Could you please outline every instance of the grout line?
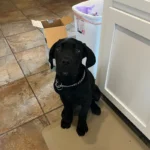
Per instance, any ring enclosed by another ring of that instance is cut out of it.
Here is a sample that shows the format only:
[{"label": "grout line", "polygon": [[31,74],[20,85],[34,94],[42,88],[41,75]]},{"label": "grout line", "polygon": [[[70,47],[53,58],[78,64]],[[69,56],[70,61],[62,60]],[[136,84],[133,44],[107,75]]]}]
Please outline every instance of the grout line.
[{"label": "grout line", "polygon": [[47,117],[45,113],[43,115],[45,118],[48,124],[49,126],[50,124],[50,122]]},{"label": "grout line", "polygon": [[17,7],[15,3],[11,0],[10,1],[14,6],[15,4],[16,9],[17,9],[25,16],[27,20],[31,21],[32,20],[28,20],[30,19],[24,14],[22,10]]},{"label": "grout line", "polygon": [[[0,86],[0,88],[2,88],[10,84],[12,84],[20,80],[22,80],[29,77],[42,73],[46,72],[50,69],[46,70],[44,70],[40,72],[33,74],[32,74],[28,76],[26,76],[23,72],[24,77],[22,78],[20,78],[8,83]],[[14,54],[10,54],[6,56],[12,55]],[[1,56],[0,59],[2,58]],[[4,55],[3,57],[5,57]],[[18,62],[17,61],[17,63],[18,63]],[[21,71],[22,71],[22,70],[21,69]]]},{"label": "grout line", "polygon": [[[33,93],[33,94],[35,97],[43,113],[44,114],[45,114],[43,109],[37,97],[32,88],[27,79],[27,78],[24,73],[22,68],[21,67],[21,66],[17,60],[16,56],[15,56],[14,52],[12,52],[21,70],[23,74],[26,81],[31,89],[31,90]],[[9,46],[11,49],[10,45]]]},{"label": "grout line", "polygon": [[4,34],[0,26],[0,30],[1,32],[3,37],[0,37],[2,38],[0,39],[5,38]]},{"label": "grout line", "polygon": [[[41,108],[43,107],[40,107],[43,113],[43,114],[40,115],[26,122],[11,129],[1,134],[0,135],[1,136],[6,134],[11,131],[20,127],[28,123],[32,122],[32,121],[41,117],[44,116],[46,120],[49,125],[51,124],[46,115],[49,113],[50,113],[64,106],[62,105],[60,106],[59,106],[47,112],[43,112],[45,111]],[[35,94],[27,79],[26,79],[26,77],[23,78],[24,80],[25,78],[28,84],[31,89],[31,90],[33,93],[33,94],[37,101],[39,103],[38,99]],[[15,80],[14,82],[17,81],[19,80]],[[39,104],[40,106],[42,105],[40,104]],[[4,85],[5,86],[8,84]],[[22,79],[18,79],[20,80]],[[13,83],[12,81],[11,83]]]},{"label": "grout line", "polygon": [[[32,50],[32,48],[30,49],[25,50],[17,52],[18,53],[13,52],[13,51],[6,38],[4,36],[4,40],[5,39],[7,44],[9,47],[12,53],[1,57],[0,58],[1,59],[6,57],[12,55],[14,56],[17,63],[21,69],[21,70],[23,74],[25,79],[26,78],[27,78],[34,75],[45,72],[49,70],[51,71],[52,70],[48,69],[41,71],[40,72],[28,75],[25,74],[22,69],[20,65],[18,60],[17,59],[15,55],[22,52]],[[18,81],[24,78],[21,78],[19,79],[18,79],[8,83],[8,84],[3,84],[5,85],[0,86],[0,88],[9,84],[12,83],[16,82],[14,81]],[[37,48],[41,46],[45,46],[46,45],[41,45],[33,48]]]},{"label": "grout line", "polygon": [[[46,7],[44,6],[40,6],[42,7],[46,9],[47,9],[48,12],[51,13],[57,17],[52,17],[51,20],[58,18],[58,15],[51,11]],[[43,14],[38,14],[40,15],[35,15],[31,17],[37,17],[45,15]],[[29,16],[25,16],[29,19],[28,20],[32,21],[30,20],[36,20],[32,18],[29,17]],[[40,28],[37,28],[37,29],[41,31]],[[38,8],[37,6],[36,8]],[[47,17],[47,19],[48,19],[48,18]],[[46,20],[46,19],[45,18],[45,20]]]},{"label": "grout line", "polygon": [[[11,51],[12,52],[12,50],[9,45],[7,40],[3,33],[4,32],[0,29],[1,32],[3,37],[1,38],[0,39],[4,39],[6,42],[6,43],[9,47]],[[12,55],[12,53],[11,54],[7,54],[3,56],[0,57],[0,59],[3,57],[10,55]]]},{"label": "grout line", "polygon": [[[44,114],[45,114],[43,109],[35,93],[34,92],[34,91],[31,86],[28,80],[27,79],[26,75],[25,77],[26,81],[31,89],[31,90],[33,93],[41,109],[43,113]],[[23,72],[23,71],[21,67],[19,63],[20,68],[22,71]],[[18,62],[18,61],[17,60],[17,62]],[[23,73],[23,74],[24,74],[25,73]]]},{"label": "grout line", "polygon": [[[46,117],[46,115],[44,114],[41,115],[36,117],[22,124],[10,129],[11,130],[7,130],[6,132],[0,134],[0,136],[2,136],[18,128],[31,122],[37,119],[38,119],[43,116]],[[50,126],[49,120],[48,123]],[[47,119],[46,118],[46,120],[47,120]]]},{"label": "grout line", "polygon": [[[12,52],[12,53],[14,56],[23,74],[25,79],[28,84],[30,88],[33,93],[33,94],[37,101],[43,113],[42,115],[44,115],[49,125],[50,125],[50,123],[46,115],[45,114],[45,113],[36,95],[34,92],[34,91],[31,86],[28,80],[26,79],[30,76],[26,76],[24,73],[22,68],[21,67],[21,66],[18,61],[13,51]],[[11,50],[12,50],[7,40],[6,38],[6,41]],[[48,70],[44,70],[42,72],[46,71]],[[39,73],[41,73],[40,71]],[[37,72],[36,74],[38,74]],[[34,73],[34,75],[35,75],[35,74]],[[23,125],[23,124],[22,123],[22,125]]]},{"label": "grout line", "polygon": [[50,126],[51,124],[51,123],[48,118],[47,115],[47,114],[52,112],[62,107],[63,107],[63,103],[60,107],[59,105],[58,107],[53,109],[49,111],[44,114],[45,115],[47,120],[49,123]]},{"label": "grout line", "polygon": [[[20,9],[16,6],[15,3],[14,3],[10,0],[13,5],[15,5],[16,8],[20,11],[29,21],[33,20],[29,18],[28,16],[27,16],[23,13],[23,9]],[[40,6],[36,6],[37,9],[38,7],[43,7],[43,8],[46,8],[50,12],[56,15],[56,14],[51,11],[47,7],[45,7],[45,5],[42,5],[42,3],[40,3],[40,1],[38,1],[39,2]],[[25,9],[30,9],[30,8],[25,8]],[[41,16],[41,15],[37,15],[37,16]],[[34,8],[34,7],[33,8]],[[31,8],[32,9],[32,8]],[[36,16],[36,15],[35,15]]]},{"label": "grout line", "polygon": [[1,25],[5,24],[19,21],[27,19],[27,18],[20,9],[18,9],[14,3],[10,0],[10,1],[16,8],[17,9],[12,11],[8,11],[5,13],[17,12],[15,11],[20,11],[25,18],[24,19],[14,20],[3,23],[0,23]]},{"label": "grout line", "polygon": [[[37,101],[43,113],[42,115],[35,117],[35,118],[28,121],[24,123],[9,130],[4,133],[0,134],[0,136],[1,136],[8,133],[9,132],[22,126],[42,116],[44,116],[50,126],[50,123],[46,115],[47,114],[51,112],[56,110],[57,109],[61,108],[63,105],[60,106],[54,109],[53,109],[50,111],[46,113],[44,111],[35,93],[34,92],[34,91],[31,86],[28,80],[27,81],[27,77],[30,77],[28,76],[26,76],[23,71],[23,70],[20,65],[15,55],[15,54],[12,49],[11,46],[10,47],[8,40],[7,42],[7,37],[11,37],[9,36],[4,36],[3,31],[2,33],[2,29],[1,31],[3,36],[3,39],[4,37],[8,45],[12,52],[13,53],[8,55],[14,55],[15,58],[24,76],[23,80],[24,78],[28,84],[30,88],[33,93],[33,94]],[[16,8],[16,12],[17,10],[20,11],[25,17],[26,18],[21,20],[24,20],[26,19],[30,21],[32,20],[30,19],[25,15],[21,9],[20,9],[10,0],[10,1]],[[48,11],[52,13],[58,17],[60,17],[60,16],[52,11],[51,11],[46,7],[44,6],[39,2],[41,6],[42,7],[46,8]],[[20,80],[22,79],[17,79],[19,80],[16,80],[12,82],[9,83],[12,83],[16,81]],[[39,72],[39,73],[44,72],[48,70],[46,70]],[[22,34],[20,33],[16,34],[13,35],[15,35]],[[13,21],[10,23],[14,22],[18,22],[16,21]],[[6,85],[2,85],[5,86],[9,84],[4,84]],[[35,75],[36,74],[34,74],[33,74],[30,76]],[[23,32],[21,33],[25,33],[27,32]],[[37,29],[36,27],[35,31]],[[30,30],[33,31],[35,30]],[[28,32],[30,32],[29,30]],[[11,36],[13,36],[12,34]],[[37,47],[39,47],[38,45]],[[28,50],[30,50],[29,48]],[[37,74],[38,74],[37,72],[36,75]]]},{"label": "grout line", "polygon": [[[21,52],[29,51],[33,49],[35,49],[39,47],[41,47],[46,45],[41,45],[31,48],[25,50],[22,50],[17,52],[13,52],[15,56],[15,54],[21,53]],[[12,51],[14,51],[12,50]],[[11,46],[10,46],[11,47]],[[36,51],[36,50],[35,51]]]},{"label": "grout line", "polygon": [[[26,76],[27,75],[24,75],[28,78],[32,76],[34,76],[38,74],[43,73],[49,71],[52,71],[50,69],[46,69],[46,70],[41,71],[37,73]],[[51,73],[52,72],[50,72],[50,73]]]},{"label": "grout line", "polygon": [[19,8],[10,0],[9,1],[10,3],[15,6],[16,10]]},{"label": "grout line", "polygon": [[54,111],[64,106],[63,105],[63,104],[59,106],[58,107],[51,110],[45,113],[45,115]]},{"label": "grout line", "polygon": [[[21,34],[29,32],[36,30],[36,26],[35,29],[23,32],[22,32],[15,34],[6,36],[4,35],[5,38],[12,37],[10,36],[15,36]],[[15,21],[18,22],[24,21],[26,20],[21,20],[19,21]]]},{"label": "grout line", "polygon": [[47,114],[44,114],[45,118],[49,125],[51,125],[51,124],[47,116],[45,115]]},{"label": "grout line", "polygon": [[50,126],[51,124],[51,123],[48,118],[47,115],[47,114],[57,110],[58,109],[59,109],[64,106],[62,105],[49,111],[44,114],[46,117],[49,123]]},{"label": "grout line", "polygon": [[17,20],[7,21],[9,22],[0,23],[0,26],[7,24],[14,23],[16,22],[28,20],[27,17],[26,18]]},{"label": "grout line", "polygon": [[38,29],[36,28],[30,31],[23,32],[15,34],[9,36],[5,36],[6,38],[14,36],[21,34],[30,32],[35,31]]},{"label": "grout line", "polygon": [[[33,94],[37,101],[42,111],[42,114],[39,116],[35,117],[35,118],[30,120],[30,121],[24,123],[11,129],[4,133],[0,134],[1,137],[2,135],[7,133],[21,126],[23,126],[23,125],[28,123],[42,116],[44,116],[50,126],[50,123],[46,115],[46,114],[43,109],[38,99],[31,86],[28,80],[27,81],[27,77],[30,77],[28,76],[26,76],[23,71],[18,61],[17,60],[17,59],[8,42],[6,38],[6,41],[12,52],[13,53],[8,55],[14,55],[15,58],[24,76],[24,78],[21,78],[24,79],[25,79],[28,84],[30,88],[33,93]],[[19,80],[16,80],[12,82],[10,82],[11,84],[17,81],[18,81],[22,79],[18,79]],[[8,85],[9,84],[6,84],[1,86],[0,87],[1,88]],[[44,70],[40,72],[39,73],[44,72],[48,70]],[[35,75],[36,74],[34,74],[33,74],[30,76]],[[37,72],[36,75],[37,74],[38,74]]]}]

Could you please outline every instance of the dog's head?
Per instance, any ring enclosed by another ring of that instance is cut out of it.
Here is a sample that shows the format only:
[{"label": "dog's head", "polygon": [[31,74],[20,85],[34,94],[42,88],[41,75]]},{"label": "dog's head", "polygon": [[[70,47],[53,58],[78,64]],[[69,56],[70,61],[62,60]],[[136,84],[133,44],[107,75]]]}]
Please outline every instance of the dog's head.
[{"label": "dog's head", "polygon": [[70,74],[71,75],[76,75],[80,66],[82,63],[82,59],[86,57],[87,57],[86,63],[86,67],[88,68],[94,65],[96,61],[95,56],[91,49],[86,46],[86,45],[79,41],[75,39],[71,38],[65,38],[67,39],[62,39],[56,42],[52,47],[49,54],[49,61],[51,65],[51,68],[53,68],[53,59],[57,60],[56,61],[56,72],[60,74],[66,75]]}]

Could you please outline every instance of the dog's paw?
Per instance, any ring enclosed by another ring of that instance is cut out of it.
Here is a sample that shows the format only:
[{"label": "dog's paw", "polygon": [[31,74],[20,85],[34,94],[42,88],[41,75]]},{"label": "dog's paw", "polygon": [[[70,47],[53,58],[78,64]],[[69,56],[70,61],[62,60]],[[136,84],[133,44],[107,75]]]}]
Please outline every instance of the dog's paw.
[{"label": "dog's paw", "polygon": [[96,115],[100,115],[101,113],[101,109],[95,102],[92,106],[91,104],[91,109],[92,113]]},{"label": "dog's paw", "polygon": [[61,122],[61,126],[63,129],[67,129],[70,128],[71,124],[72,123],[66,120],[62,119]]},{"label": "dog's paw", "polygon": [[101,108],[98,107],[94,109],[91,109],[92,113],[96,115],[100,115],[101,113]]},{"label": "dog's paw", "polygon": [[83,125],[78,125],[77,129],[76,130],[79,136],[84,136],[87,131],[88,133],[88,127],[86,123]]}]

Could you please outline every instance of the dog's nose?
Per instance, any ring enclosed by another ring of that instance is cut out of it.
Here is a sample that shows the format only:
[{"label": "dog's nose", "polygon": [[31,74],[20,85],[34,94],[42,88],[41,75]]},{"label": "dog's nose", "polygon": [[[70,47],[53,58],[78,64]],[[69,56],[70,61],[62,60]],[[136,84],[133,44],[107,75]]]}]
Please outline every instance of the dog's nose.
[{"label": "dog's nose", "polygon": [[62,64],[65,65],[69,65],[70,64],[70,60],[66,58],[62,60]]}]

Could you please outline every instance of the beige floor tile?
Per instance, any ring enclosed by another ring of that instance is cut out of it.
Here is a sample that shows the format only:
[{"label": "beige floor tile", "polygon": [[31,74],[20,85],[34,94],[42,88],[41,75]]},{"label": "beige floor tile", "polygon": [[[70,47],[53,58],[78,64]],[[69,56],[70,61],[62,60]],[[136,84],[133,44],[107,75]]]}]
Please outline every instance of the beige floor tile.
[{"label": "beige floor tile", "polygon": [[48,150],[48,149],[43,138],[41,133],[42,131],[48,124],[45,118],[45,117],[42,116],[28,123],[23,125],[20,127],[9,132],[4,135],[0,136],[0,149],[3,150]]},{"label": "beige floor tile", "polygon": [[39,2],[36,0],[28,0],[26,1],[22,0],[24,1],[19,1],[15,2],[15,6],[16,4],[17,8],[22,9],[26,9],[36,7],[40,7],[41,6]]},{"label": "beige floor tile", "polygon": [[61,107],[53,111],[46,114],[47,117],[50,123],[51,124],[56,122],[60,120],[61,119],[61,115],[63,108],[64,107]]},{"label": "beige floor tile", "polygon": [[[54,0],[38,0],[40,2],[41,5],[44,5],[48,3],[53,3],[54,2]],[[56,1],[56,0],[55,0]]]},{"label": "beige floor tile", "polygon": [[[64,10],[67,6],[67,9],[69,7],[66,2],[60,1],[55,1],[53,2],[47,3],[43,6],[47,7],[49,10],[54,10],[54,12],[58,12],[62,9]],[[63,6],[64,7],[62,7],[62,6]]]},{"label": "beige floor tile", "polygon": [[24,76],[14,56],[13,55],[9,55],[7,56],[1,57],[0,60],[0,86],[4,85],[11,82],[19,79],[24,77]]},{"label": "beige floor tile", "polygon": [[79,3],[84,1],[82,0],[67,0],[68,4],[71,6],[78,4]]},{"label": "beige floor tile", "polygon": [[24,16],[30,17],[40,15],[42,15],[49,12],[48,9],[47,9],[43,7],[35,7],[33,8],[27,9],[23,9],[22,12],[26,15]]},{"label": "beige floor tile", "polygon": [[46,14],[35,16],[29,17],[29,19],[34,20],[51,20],[52,18],[52,20],[56,18],[60,18],[58,16],[52,13],[44,13]]},{"label": "beige floor tile", "polygon": [[102,106],[102,112],[101,116],[96,116],[90,113],[89,112],[88,121],[89,130],[88,133],[83,137],[79,137],[76,132],[77,121],[77,117],[75,117],[74,122],[71,128],[67,130],[62,129],[60,126],[60,121],[54,124],[49,126],[44,129],[43,134],[45,140],[47,144],[49,149],[62,150],[67,150],[65,149],[72,150],[150,150],[150,146],[149,149],[123,122],[112,110],[111,111],[105,103],[105,106]]},{"label": "beige floor tile", "polygon": [[12,35],[21,33],[30,31],[35,30],[35,29],[31,23],[31,21],[30,21],[26,19],[27,20],[23,20],[15,22],[8,23],[4,24],[1,26],[1,30],[3,31],[4,36],[11,36]]},{"label": "beige floor tile", "polygon": [[15,21],[17,21],[22,20],[27,18],[19,11],[14,11],[12,12],[8,12],[0,13],[0,22],[1,24],[10,22]]},{"label": "beige floor tile", "polygon": [[15,35],[8,37],[7,38],[9,44],[12,49],[15,53],[18,52],[29,49],[39,46],[43,45],[45,44],[45,40],[43,34],[38,30],[35,30],[28,32]]},{"label": "beige floor tile", "polygon": [[4,38],[0,38],[0,57],[5,56],[13,53],[11,51],[9,47],[9,46]]},{"label": "beige floor tile", "polygon": [[55,90],[54,92],[53,84],[55,76],[55,72],[46,71],[41,73],[28,77],[29,78],[27,78],[32,88],[40,103],[45,113],[50,111],[62,105],[61,101],[58,94],[56,94]]},{"label": "beige floor tile", "polygon": [[0,29],[0,38],[4,37],[2,31]]},{"label": "beige floor tile", "polygon": [[2,87],[0,89],[1,96],[0,94],[0,111],[1,109],[0,118],[0,133],[3,133],[13,128],[31,120],[39,116],[40,115],[42,115],[42,111],[39,105],[30,88],[28,84],[25,79],[22,79]]},{"label": "beige floor tile", "polygon": [[60,17],[69,16],[73,18],[74,20],[74,15],[72,9],[66,9],[66,10],[58,12],[59,13],[55,13]]},{"label": "beige floor tile", "polygon": [[19,2],[31,1],[29,0],[10,0],[15,4]]},{"label": "beige floor tile", "polygon": [[57,18],[57,17],[54,13],[50,12],[47,8],[41,7],[35,7],[37,8],[24,9],[23,12],[28,18],[32,20],[32,19],[35,20],[44,20]]},{"label": "beige floor tile", "polygon": [[14,6],[16,5],[12,5],[14,4],[10,2],[12,1],[7,0],[3,1],[5,0],[1,1],[0,2],[0,12],[8,12],[17,10],[18,9]]},{"label": "beige floor tile", "polygon": [[25,51],[17,53],[16,54],[17,61],[18,61],[25,75],[29,75],[41,72],[41,71],[48,70],[50,68],[48,62],[48,60],[46,56],[46,51],[45,46],[42,46],[38,47]]},{"label": "beige floor tile", "polygon": [[66,4],[64,5],[64,2],[63,4],[64,6],[62,7],[61,5],[56,6],[58,7],[52,8],[52,11],[55,13],[65,12],[63,11],[71,10],[71,7],[70,6]]}]

